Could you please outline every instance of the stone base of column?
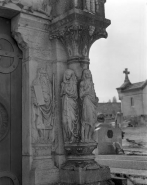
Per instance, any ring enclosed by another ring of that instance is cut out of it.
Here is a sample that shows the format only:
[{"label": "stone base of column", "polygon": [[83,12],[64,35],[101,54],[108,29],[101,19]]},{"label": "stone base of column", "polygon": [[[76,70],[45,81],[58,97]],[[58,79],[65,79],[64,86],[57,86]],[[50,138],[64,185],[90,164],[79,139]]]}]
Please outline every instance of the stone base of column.
[{"label": "stone base of column", "polygon": [[[110,175],[110,171],[109,167],[107,167],[101,166],[93,160],[81,161],[74,161],[68,160],[61,169],[60,172],[60,180],[61,184],[74,185],[92,185],[105,184],[107,185],[111,178]],[[113,184],[112,182],[111,184]]]},{"label": "stone base of column", "polygon": [[91,152],[95,147],[96,143],[80,143],[76,144],[70,144],[69,146],[65,145],[65,151],[66,149],[67,153],[70,153],[70,149],[75,155],[72,156],[72,155],[69,156],[67,161],[63,164],[60,170],[60,179],[61,185],[111,185],[109,184],[113,185],[113,183],[111,180],[110,172],[110,168],[106,166],[99,165],[94,159],[94,155],[90,154]]},{"label": "stone base of column", "polygon": [[31,175],[31,184],[36,185],[42,185],[55,184],[59,182],[59,169],[54,165],[54,161],[52,156],[51,155],[51,144],[35,144],[37,145],[33,145],[34,152],[32,153],[34,154],[32,166]]}]

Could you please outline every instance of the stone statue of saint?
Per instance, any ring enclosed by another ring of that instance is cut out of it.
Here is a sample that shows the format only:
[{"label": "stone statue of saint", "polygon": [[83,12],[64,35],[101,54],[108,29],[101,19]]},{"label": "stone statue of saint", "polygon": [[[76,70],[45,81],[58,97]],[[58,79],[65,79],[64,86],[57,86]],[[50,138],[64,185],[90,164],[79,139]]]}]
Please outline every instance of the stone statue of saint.
[{"label": "stone statue of saint", "polygon": [[95,93],[94,86],[91,73],[89,69],[85,69],[83,72],[82,76],[82,80],[80,84],[80,97],[82,101],[82,109],[81,122],[82,126],[81,131],[82,142],[93,142],[93,135],[95,127],[95,123],[97,122],[97,114],[96,109],[98,101],[98,98],[97,98]]},{"label": "stone statue of saint", "polygon": [[[35,139],[37,135],[37,140],[41,142],[44,141],[46,142],[54,140],[53,139],[53,122],[52,103],[52,85],[51,83],[45,67],[41,67],[43,68],[38,68],[36,78],[33,82],[32,85],[32,95],[33,113],[33,130],[34,128],[33,136]],[[36,130],[37,132],[34,131]]]},{"label": "stone statue of saint", "polygon": [[61,89],[62,105],[62,118],[63,128],[64,142],[67,143],[71,143],[76,142],[77,139],[79,135],[79,131],[78,116],[78,107],[77,100],[78,96],[77,91],[77,80],[74,71],[70,69],[67,69],[64,74],[63,81],[61,85]]}]

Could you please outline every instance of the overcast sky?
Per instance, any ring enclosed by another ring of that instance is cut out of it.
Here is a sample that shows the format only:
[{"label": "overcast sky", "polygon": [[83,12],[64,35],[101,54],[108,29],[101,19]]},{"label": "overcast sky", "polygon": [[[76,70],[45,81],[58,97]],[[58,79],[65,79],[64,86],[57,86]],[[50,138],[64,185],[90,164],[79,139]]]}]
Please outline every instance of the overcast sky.
[{"label": "overcast sky", "polygon": [[95,86],[96,93],[99,98],[99,102],[106,102],[114,96],[118,99],[116,88],[122,85],[124,81],[125,76],[123,72],[126,67],[130,72],[129,78],[132,83],[143,81],[147,79],[147,0],[107,0],[105,7],[105,12],[106,18],[111,20],[111,25],[107,28],[108,38],[106,39],[101,39],[95,42],[92,46],[90,52],[90,68],[93,75],[93,79]]}]

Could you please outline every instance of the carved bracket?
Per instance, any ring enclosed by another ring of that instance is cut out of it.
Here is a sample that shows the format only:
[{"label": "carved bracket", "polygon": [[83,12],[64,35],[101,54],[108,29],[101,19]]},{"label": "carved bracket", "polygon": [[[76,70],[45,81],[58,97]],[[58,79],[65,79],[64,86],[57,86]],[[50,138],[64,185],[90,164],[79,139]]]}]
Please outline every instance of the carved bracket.
[{"label": "carved bracket", "polygon": [[93,26],[85,26],[77,24],[67,27],[62,28],[64,29],[58,30],[53,34],[50,35],[50,39],[59,39],[65,47],[67,51],[69,58],[69,59],[76,58],[85,58],[85,60],[88,60],[89,55],[89,51],[92,44],[97,40],[101,38],[107,38],[107,32],[101,27],[98,29],[97,29]]},{"label": "carved bracket", "polygon": [[61,41],[65,48],[67,52],[69,61],[74,59],[75,60],[85,61],[89,61],[89,51],[92,44],[97,40],[101,38],[107,38],[107,35],[106,28],[110,23],[110,21],[101,17],[97,17],[96,15],[92,15],[86,12],[85,12],[78,10],[73,10],[76,11],[70,14],[66,17],[60,19],[56,19],[58,20],[53,22],[50,26],[50,40],[54,39],[58,39]]},{"label": "carved bracket", "polygon": [[21,33],[17,31],[13,31],[12,34],[13,37],[16,41],[19,47],[22,51],[26,49],[28,47],[27,44],[27,43],[24,39]]}]

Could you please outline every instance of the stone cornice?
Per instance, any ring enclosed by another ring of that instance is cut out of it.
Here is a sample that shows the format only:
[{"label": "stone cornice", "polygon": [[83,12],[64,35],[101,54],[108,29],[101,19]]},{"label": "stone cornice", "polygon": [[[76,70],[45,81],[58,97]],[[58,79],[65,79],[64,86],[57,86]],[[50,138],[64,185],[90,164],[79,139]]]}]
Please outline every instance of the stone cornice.
[{"label": "stone cornice", "polygon": [[100,23],[103,24],[103,27],[106,28],[111,24],[111,21],[101,16],[100,16],[87,12],[84,11],[79,9],[73,9],[59,16],[52,20],[52,22],[50,24],[50,31],[54,30],[55,28],[59,29],[59,27],[66,26],[64,25],[71,24],[71,21],[77,22],[85,25],[91,25],[96,26],[98,27]]},{"label": "stone cornice", "polygon": [[46,18],[51,21],[52,19],[51,13],[52,7],[47,2],[43,1],[42,2],[36,1],[36,2],[31,0],[29,1],[25,0],[27,1],[15,0],[16,1],[12,0],[1,0],[0,5],[0,7],[3,7],[7,9],[14,10],[20,12],[27,12],[25,13],[30,14],[41,17],[44,16],[44,18]]}]

